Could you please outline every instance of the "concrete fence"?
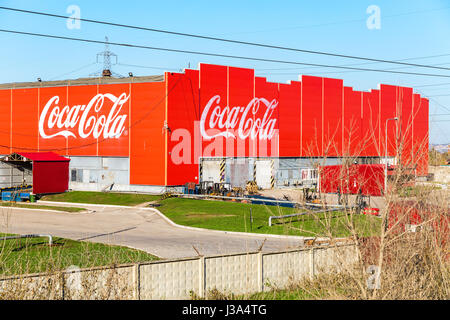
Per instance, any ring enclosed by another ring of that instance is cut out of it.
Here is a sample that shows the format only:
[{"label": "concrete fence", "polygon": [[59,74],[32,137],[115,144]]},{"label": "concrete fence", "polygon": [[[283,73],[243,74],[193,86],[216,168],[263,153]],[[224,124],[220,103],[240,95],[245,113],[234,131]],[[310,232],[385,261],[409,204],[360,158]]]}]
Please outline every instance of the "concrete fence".
[{"label": "concrete fence", "polygon": [[440,183],[450,183],[450,165],[445,165],[447,166],[429,166],[429,173],[434,175],[433,181]]},{"label": "concrete fence", "polygon": [[210,290],[216,289],[223,293],[246,294],[269,290],[273,288],[283,288],[293,282],[306,277],[313,277],[321,273],[337,273],[356,262],[357,257],[354,245],[346,245],[308,248],[279,252],[257,252],[188,258],[175,260],[168,260],[84,269],[74,269],[52,274],[34,274],[10,277],[0,279],[0,299],[129,299],[133,300],[158,299],[189,299],[192,292],[199,297],[205,297]]}]

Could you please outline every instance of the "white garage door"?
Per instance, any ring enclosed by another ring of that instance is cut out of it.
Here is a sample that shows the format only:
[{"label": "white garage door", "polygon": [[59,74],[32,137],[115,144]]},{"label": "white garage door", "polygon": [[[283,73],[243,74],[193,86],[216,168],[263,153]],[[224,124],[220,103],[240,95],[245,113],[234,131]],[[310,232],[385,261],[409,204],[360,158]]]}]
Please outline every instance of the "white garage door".
[{"label": "white garage door", "polygon": [[249,160],[247,159],[240,159],[236,160],[236,158],[234,161],[230,163],[230,180],[232,187],[240,187],[245,188],[246,185],[249,180],[251,180],[249,177]]},{"label": "white garage door", "polygon": [[256,163],[256,180],[258,187],[262,188],[263,189],[270,189],[271,187],[271,179],[272,175],[271,166],[271,161],[269,160],[257,160]]},{"label": "white garage door", "polygon": [[212,181],[216,183],[220,183],[220,160],[203,160],[202,163],[202,181]]}]

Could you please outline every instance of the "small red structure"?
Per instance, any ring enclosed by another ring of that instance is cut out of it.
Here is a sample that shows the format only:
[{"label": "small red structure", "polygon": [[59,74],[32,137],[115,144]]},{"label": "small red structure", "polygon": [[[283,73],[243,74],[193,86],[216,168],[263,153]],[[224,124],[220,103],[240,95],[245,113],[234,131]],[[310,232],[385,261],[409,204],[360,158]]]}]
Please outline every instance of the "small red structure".
[{"label": "small red structure", "polygon": [[324,193],[336,193],[340,192],[342,194],[358,194],[360,191],[362,195],[379,196],[383,195],[384,183],[384,165],[380,164],[355,164],[348,166],[337,165],[329,166],[323,166],[319,167],[319,183],[320,191]]},{"label": "small red structure", "polygon": [[32,184],[33,194],[41,194],[60,193],[68,190],[69,180],[69,165],[70,159],[61,156],[52,152],[38,152],[34,153],[22,152],[17,152],[2,158],[1,160],[6,163],[11,163],[11,165],[29,167],[31,163],[32,173]]},{"label": "small red structure", "polygon": [[379,214],[379,208],[372,208],[366,207],[363,212],[363,214],[368,215],[373,215],[378,216]]},{"label": "small red structure", "polygon": [[436,240],[443,248],[447,245],[450,238],[450,209],[436,205],[425,204],[413,201],[397,201],[389,205],[388,212],[388,228],[394,233],[401,233],[406,231],[413,232],[418,231],[418,227],[425,223],[429,229],[430,227],[435,233]]}]

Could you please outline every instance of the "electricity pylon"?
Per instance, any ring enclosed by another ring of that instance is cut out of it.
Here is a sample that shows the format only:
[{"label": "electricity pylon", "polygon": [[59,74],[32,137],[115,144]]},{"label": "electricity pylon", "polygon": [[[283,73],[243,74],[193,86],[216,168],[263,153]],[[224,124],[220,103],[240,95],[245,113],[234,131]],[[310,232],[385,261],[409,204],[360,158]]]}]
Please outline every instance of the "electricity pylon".
[{"label": "electricity pylon", "polygon": [[[105,50],[101,52],[97,53],[97,60],[96,58],[97,63],[100,63],[100,57],[102,57],[103,61],[103,70],[99,72],[91,74],[89,75],[92,76],[110,77],[112,76],[120,78],[123,78],[123,76],[119,74],[112,71],[111,68],[112,64],[117,64],[118,60],[118,56],[114,53],[109,50],[109,41],[108,37],[105,37]],[[114,63],[111,62],[111,57],[115,59]]]}]

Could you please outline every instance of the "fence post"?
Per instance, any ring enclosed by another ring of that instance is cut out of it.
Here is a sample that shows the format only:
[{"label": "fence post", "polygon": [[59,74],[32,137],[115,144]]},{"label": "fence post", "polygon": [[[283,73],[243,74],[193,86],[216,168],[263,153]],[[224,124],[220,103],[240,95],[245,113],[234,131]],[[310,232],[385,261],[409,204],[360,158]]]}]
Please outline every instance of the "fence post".
[{"label": "fence post", "polygon": [[135,298],[136,300],[140,300],[140,264],[138,263],[136,263],[134,267],[135,288]]},{"label": "fence post", "polygon": [[205,276],[205,260],[204,256],[200,256],[199,259],[199,296],[200,298],[204,298],[205,296],[205,289],[206,285]]},{"label": "fence post", "polygon": [[65,276],[64,272],[61,272],[61,275],[59,281],[60,279],[61,287],[61,299],[64,300],[65,300]]},{"label": "fence post", "polygon": [[263,264],[263,255],[261,251],[259,251],[257,255],[258,255],[258,269],[257,273],[258,281],[258,288],[262,291],[264,291],[264,283]]},{"label": "fence post", "polygon": [[311,248],[310,253],[310,277],[311,281],[313,279],[315,274],[314,265],[314,248]]}]

